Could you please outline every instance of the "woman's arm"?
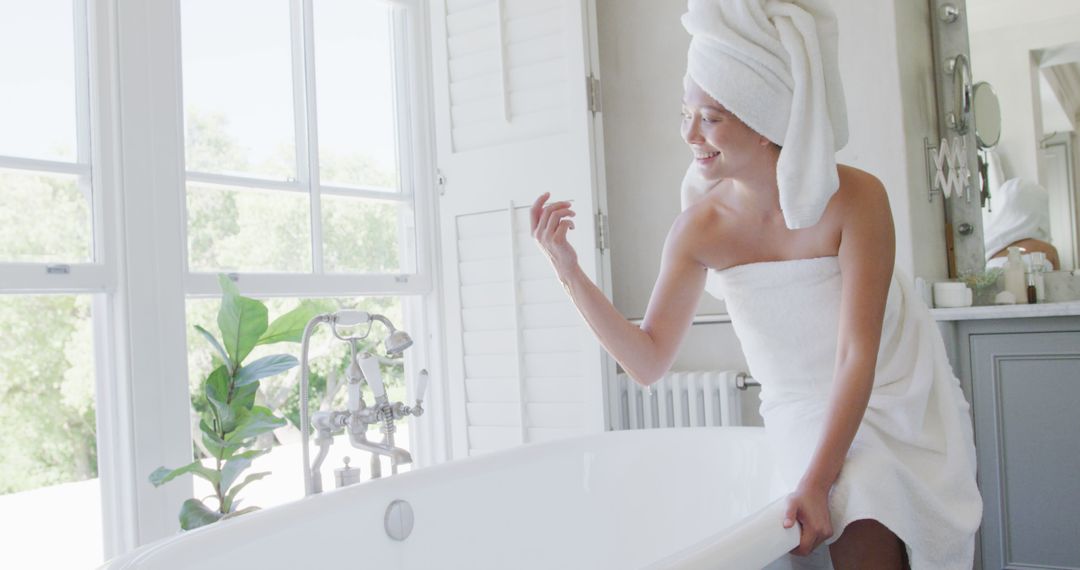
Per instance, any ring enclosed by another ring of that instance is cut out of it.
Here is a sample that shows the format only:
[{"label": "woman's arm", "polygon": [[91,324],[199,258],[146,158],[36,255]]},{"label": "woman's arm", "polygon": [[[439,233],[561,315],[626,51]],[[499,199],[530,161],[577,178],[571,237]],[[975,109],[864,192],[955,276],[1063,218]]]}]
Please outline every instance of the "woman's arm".
[{"label": "woman's arm", "polygon": [[706,269],[696,258],[695,249],[701,238],[699,225],[703,216],[684,213],[677,219],[669,233],[662,256],[660,274],[651,296],[644,320],[640,329],[624,318],[578,265],[576,253],[566,240],[566,232],[574,226],[570,219],[574,214],[568,202],[557,202],[544,206],[549,194],[545,193],[536,200],[531,211],[531,228],[535,239],[547,255],[574,304],[601,344],[637,382],[647,385],[656,381],[670,366],[689,325],[705,282]]},{"label": "woman's arm", "polygon": [[797,554],[806,554],[832,534],[827,503],[828,492],[837,478],[865,412],[873,384],[886,302],[893,271],[895,255],[894,229],[886,193],[880,182],[865,173],[859,173],[859,182],[851,189],[851,196],[841,204],[842,227],[839,256],[842,284],[835,378],[819,443],[795,493],[797,500],[806,500],[805,504],[789,506],[788,519],[803,522],[804,537]]}]

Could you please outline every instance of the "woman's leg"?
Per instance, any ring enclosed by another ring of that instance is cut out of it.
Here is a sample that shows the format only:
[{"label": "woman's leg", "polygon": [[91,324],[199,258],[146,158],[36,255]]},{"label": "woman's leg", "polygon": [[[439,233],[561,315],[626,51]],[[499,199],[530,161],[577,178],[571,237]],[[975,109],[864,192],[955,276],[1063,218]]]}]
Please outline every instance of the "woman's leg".
[{"label": "woman's leg", "polygon": [[829,547],[830,555],[835,570],[873,569],[878,570],[904,570],[909,568],[904,543],[884,525],[874,519],[862,519],[850,523],[839,538]]}]

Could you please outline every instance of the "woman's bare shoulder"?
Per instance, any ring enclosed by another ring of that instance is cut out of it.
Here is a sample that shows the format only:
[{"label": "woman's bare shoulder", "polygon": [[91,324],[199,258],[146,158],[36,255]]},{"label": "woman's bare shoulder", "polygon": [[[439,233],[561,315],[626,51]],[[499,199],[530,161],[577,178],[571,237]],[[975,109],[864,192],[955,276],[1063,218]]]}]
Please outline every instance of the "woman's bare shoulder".
[{"label": "woman's bare shoulder", "polygon": [[723,208],[714,200],[706,198],[698,201],[688,207],[677,216],[670,230],[670,236],[692,246],[712,239],[724,226]]},{"label": "woman's bare shoulder", "polygon": [[876,176],[863,170],[847,165],[838,165],[840,184],[835,197],[841,210],[847,213],[857,212],[862,213],[871,213],[875,211],[884,213],[889,211],[888,195],[884,185]]},{"label": "woman's bare shoulder", "polygon": [[729,266],[737,262],[731,255],[746,248],[747,231],[740,232],[738,217],[733,211],[731,206],[723,198],[722,194],[717,192],[708,194],[701,200],[682,211],[673,224],[669,236],[669,241],[680,243],[682,252],[697,263],[706,267],[720,268]]}]

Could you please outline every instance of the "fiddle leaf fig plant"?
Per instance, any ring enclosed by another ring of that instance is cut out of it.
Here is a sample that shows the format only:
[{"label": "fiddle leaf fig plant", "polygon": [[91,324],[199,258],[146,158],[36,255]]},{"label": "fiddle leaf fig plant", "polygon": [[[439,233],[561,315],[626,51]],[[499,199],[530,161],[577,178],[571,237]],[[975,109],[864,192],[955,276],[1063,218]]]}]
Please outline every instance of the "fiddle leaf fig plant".
[{"label": "fiddle leaf fig plant", "polygon": [[321,310],[317,303],[306,302],[268,324],[268,309],[261,301],[241,296],[235,284],[226,275],[220,275],[219,280],[223,295],[217,319],[220,339],[201,326],[195,327],[213,351],[212,361],[215,367],[201,385],[206,404],[199,423],[201,442],[210,455],[211,466],[198,459],[179,468],[160,467],[148,476],[153,485],[160,486],[187,472],[210,483],[214,491],[209,503],[196,498],[187,499],[181,506],[179,518],[182,529],[188,530],[253,511],[259,507],[238,508],[238,493],[252,483],[268,476],[270,472],[256,472],[240,477],[252,464],[253,460],[270,451],[254,447],[259,436],[286,425],[286,420],[267,408],[255,404],[261,380],[284,372],[299,364],[294,355],[274,354],[246,362],[255,346],[283,342],[299,342],[306,323]]}]

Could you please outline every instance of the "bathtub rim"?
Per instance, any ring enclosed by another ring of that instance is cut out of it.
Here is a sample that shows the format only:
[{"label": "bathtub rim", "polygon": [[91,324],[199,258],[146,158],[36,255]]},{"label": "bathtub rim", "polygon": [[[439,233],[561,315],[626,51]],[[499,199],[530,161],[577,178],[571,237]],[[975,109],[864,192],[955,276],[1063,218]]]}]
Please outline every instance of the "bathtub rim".
[{"label": "bathtub rim", "polygon": [[[151,562],[174,548],[183,547],[184,543],[198,540],[207,533],[220,531],[241,521],[248,524],[266,517],[304,516],[307,511],[319,508],[320,503],[338,500],[338,493],[356,492],[362,489],[372,493],[383,487],[400,485],[415,478],[434,478],[447,469],[460,469],[462,465],[481,466],[488,464],[494,466],[510,462],[523,455],[534,455],[564,448],[579,448],[586,452],[589,442],[649,438],[674,438],[681,434],[726,434],[725,437],[754,438],[766,446],[767,442],[764,428],[755,426],[706,426],[635,430],[614,430],[543,442],[531,443],[451,461],[375,480],[366,481],[362,484],[338,489],[331,489],[319,494],[305,497],[247,514],[242,517],[218,522],[188,531],[178,531],[172,535],[155,540],[105,562],[97,570],[118,570],[138,568],[140,564]],[[721,540],[737,525],[733,524],[706,539],[681,549],[663,559],[694,561],[710,552],[715,557],[717,540]],[[756,511],[737,524],[758,515]]]}]

